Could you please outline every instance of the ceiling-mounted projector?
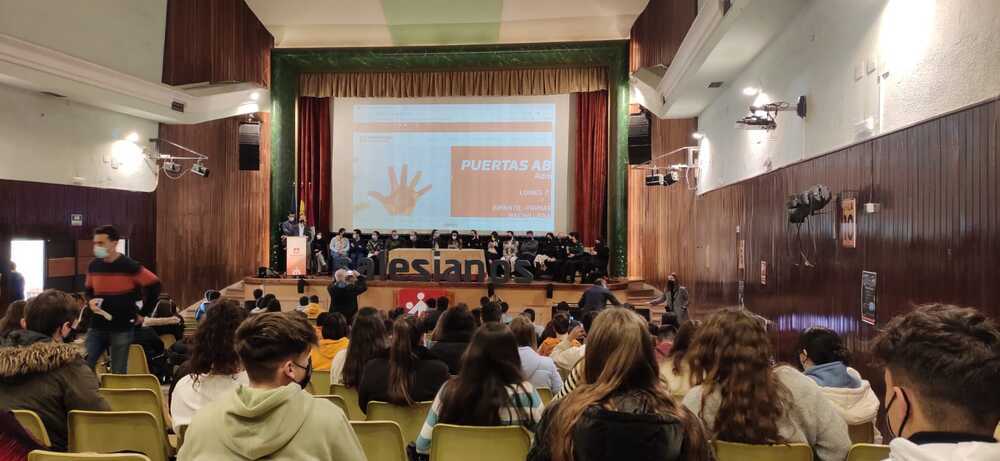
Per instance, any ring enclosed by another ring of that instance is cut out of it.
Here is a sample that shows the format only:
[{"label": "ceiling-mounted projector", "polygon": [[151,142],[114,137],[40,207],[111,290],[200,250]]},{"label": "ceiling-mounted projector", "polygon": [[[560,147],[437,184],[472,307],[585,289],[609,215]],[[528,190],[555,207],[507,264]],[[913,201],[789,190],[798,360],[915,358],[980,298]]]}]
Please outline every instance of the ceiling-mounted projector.
[{"label": "ceiling-mounted projector", "polygon": [[807,113],[807,107],[806,96],[800,96],[795,105],[782,101],[763,104],[759,106],[750,105],[749,110],[750,114],[736,121],[736,127],[740,129],[749,130],[772,130],[777,128],[776,118],[779,112],[784,111],[795,111],[800,118],[805,118]]}]

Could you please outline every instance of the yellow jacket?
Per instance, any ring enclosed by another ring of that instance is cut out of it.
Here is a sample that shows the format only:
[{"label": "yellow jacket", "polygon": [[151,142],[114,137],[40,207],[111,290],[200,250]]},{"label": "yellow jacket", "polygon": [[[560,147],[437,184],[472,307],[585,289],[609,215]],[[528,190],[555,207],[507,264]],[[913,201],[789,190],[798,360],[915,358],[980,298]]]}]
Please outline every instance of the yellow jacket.
[{"label": "yellow jacket", "polygon": [[349,344],[349,339],[345,337],[338,340],[320,339],[318,347],[312,349],[311,354],[312,366],[315,371],[329,371],[334,357],[338,352],[347,348]]}]

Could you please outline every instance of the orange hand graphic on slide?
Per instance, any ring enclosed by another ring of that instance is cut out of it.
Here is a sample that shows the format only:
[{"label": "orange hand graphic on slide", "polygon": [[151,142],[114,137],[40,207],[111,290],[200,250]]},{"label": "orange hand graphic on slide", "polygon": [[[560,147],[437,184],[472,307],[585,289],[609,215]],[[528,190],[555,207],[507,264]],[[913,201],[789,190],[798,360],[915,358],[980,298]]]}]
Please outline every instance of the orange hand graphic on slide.
[{"label": "orange hand graphic on slide", "polygon": [[422,172],[418,171],[414,176],[411,181],[407,182],[407,165],[403,164],[398,181],[397,180],[394,168],[390,166],[388,170],[390,189],[389,195],[386,196],[376,191],[370,191],[368,195],[379,201],[386,210],[389,215],[398,216],[410,215],[415,207],[417,200],[432,188],[431,184],[417,191],[416,187],[420,180]]}]

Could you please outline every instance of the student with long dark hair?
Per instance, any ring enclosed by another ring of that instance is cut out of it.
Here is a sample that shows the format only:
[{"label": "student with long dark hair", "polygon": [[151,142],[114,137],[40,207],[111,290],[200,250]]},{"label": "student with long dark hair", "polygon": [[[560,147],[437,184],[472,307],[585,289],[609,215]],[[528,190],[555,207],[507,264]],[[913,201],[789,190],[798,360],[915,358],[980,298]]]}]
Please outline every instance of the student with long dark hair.
[{"label": "student with long dark hair", "polygon": [[8,308],[0,323],[0,339],[13,331],[22,329],[21,322],[24,316],[25,307],[27,303],[22,300],[18,300],[11,303]]},{"label": "student with long dark hair", "polygon": [[351,328],[349,345],[346,349],[337,353],[332,362],[331,369],[331,384],[342,384],[350,388],[357,388],[361,381],[365,364],[370,360],[384,354],[388,347],[387,342],[385,324],[377,309],[370,307],[366,307],[359,310]]},{"label": "student with long dark hair", "polygon": [[441,314],[433,339],[434,343],[430,350],[435,355],[446,363],[451,374],[458,374],[462,363],[462,357],[468,347],[471,338],[476,328],[475,319],[465,304],[461,303]]},{"label": "student with long dark hair", "polygon": [[444,384],[435,398],[416,443],[416,451],[420,454],[429,454],[433,427],[439,423],[473,426],[492,426],[519,425],[533,432],[545,407],[532,385],[523,379],[516,339],[508,327],[500,323],[486,323],[476,332],[463,359],[460,374]]},{"label": "student with long dark hair", "polygon": [[702,322],[695,320],[688,320],[680,327],[674,339],[671,350],[666,359],[660,365],[660,377],[666,384],[670,393],[676,398],[683,399],[693,385],[691,375],[690,367],[687,361],[687,356],[694,338]]},{"label": "student with long dark hair", "polygon": [[700,416],[715,440],[751,444],[808,443],[821,461],[840,461],[845,459],[851,446],[846,423],[812,380],[788,365],[772,366],[770,345],[765,326],[759,317],[743,309],[725,309],[713,313],[703,324],[695,338],[688,359],[696,385],[686,395],[683,404]]},{"label": "student with long dark hair", "polygon": [[653,342],[646,323],[638,314],[621,308],[608,308],[598,315],[591,331],[583,367],[586,382],[549,408],[541,422],[533,447],[528,457],[528,461],[597,461],[612,460],[707,461],[713,458],[707,435],[700,421],[694,414],[672,399],[667,389],[660,380]]},{"label": "student with long dark hair", "polygon": [[176,383],[171,393],[170,408],[173,423],[175,430],[190,423],[196,412],[205,406],[242,385],[249,385],[249,380],[236,351],[236,332],[247,315],[246,310],[235,300],[223,300],[212,305],[205,317],[199,324],[195,334],[190,358],[185,364],[187,374]]},{"label": "student with long dark hair", "polygon": [[432,400],[442,385],[449,377],[447,364],[439,360],[420,344],[423,336],[415,318],[410,316],[399,317],[393,324],[391,343],[387,354],[369,361],[365,366],[358,390],[360,408],[366,411],[369,401],[383,401],[402,406],[412,405],[416,402]]}]

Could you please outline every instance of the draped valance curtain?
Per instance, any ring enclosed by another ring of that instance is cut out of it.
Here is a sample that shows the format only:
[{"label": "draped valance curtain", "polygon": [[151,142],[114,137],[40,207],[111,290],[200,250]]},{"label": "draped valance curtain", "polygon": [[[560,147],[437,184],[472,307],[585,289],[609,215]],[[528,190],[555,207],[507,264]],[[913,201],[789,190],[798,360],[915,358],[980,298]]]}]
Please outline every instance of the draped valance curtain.
[{"label": "draped valance curtain", "polygon": [[576,93],[606,90],[608,83],[606,67],[584,67],[580,68],[551,68],[406,72],[304,73],[300,75],[300,96],[321,97],[439,97],[464,96],[525,96]]},{"label": "draped valance curtain", "polygon": [[596,239],[604,236],[606,217],[608,168],[608,84],[606,67],[586,67],[579,68],[519,69],[452,71],[400,72],[305,73],[300,76],[300,96],[298,102],[297,158],[298,170],[298,197],[309,219],[322,232],[328,232],[331,200],[331,150],[330,97],[425,97],[482,96],[524,96],[574,93],[576,100],[576,163],[577,191],[575,207],[574,230],[580,232],[582,240],[589,245]]}]

